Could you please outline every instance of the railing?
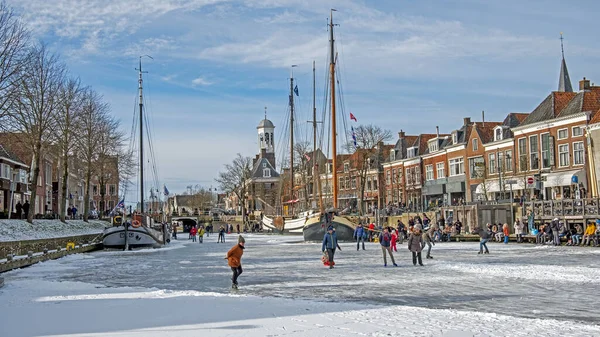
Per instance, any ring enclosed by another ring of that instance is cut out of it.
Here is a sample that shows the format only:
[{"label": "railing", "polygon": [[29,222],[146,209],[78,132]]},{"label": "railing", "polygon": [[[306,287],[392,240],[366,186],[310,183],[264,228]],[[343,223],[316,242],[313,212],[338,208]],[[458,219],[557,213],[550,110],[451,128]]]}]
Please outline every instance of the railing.
[{"label": "railing", "polygon": [[533,212],[536,218],[545,217],[566,217],[570,216],[581,217],[595,217],[600,216],[600,201],[597,197],[593,199],[567,199],[559,200],[537,201],[524,202],[524,208]]}]

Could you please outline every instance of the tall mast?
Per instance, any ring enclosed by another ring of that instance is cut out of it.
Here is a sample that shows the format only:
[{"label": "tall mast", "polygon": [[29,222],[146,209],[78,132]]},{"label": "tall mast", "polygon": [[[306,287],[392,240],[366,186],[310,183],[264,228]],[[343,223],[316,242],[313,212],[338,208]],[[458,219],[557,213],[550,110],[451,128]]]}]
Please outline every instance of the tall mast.
[{"label": "tall mast", "polygon": [[320,185],[320,178],[317,161],[316,155],[317,147],[317,131],[316,108],[316,78],[315,61],[313,61],[313,122],[312,120],[313,128],[313,153],[312,157],[313,163],[313,200],[317,201],[317,190],[319,194],[319,206],[320,212],[323,212],[322,193]]},{"label": "tall mast", "polygon": [[291,214],[293,214],[293,210],[294,206],[293,202],[294,180],[294,111],[293,88],[293,77],[290,77],[290,94],[289,98],[290,110],[290,200]]},{"label": "tall mast", "polygon": [[143,165],[144,161],[143,140],[143,83],[142,74],[143,74],[141,61],[142,57],[140,55],[139,64],[139,116],[140,138],[140,146],[139,150],[140,164],[140,194],[141,192],[140,201],[140,214],[144,214],[144,182]]},{"label": "tall mast", "polygon": [[338,192],[337,169],[337,161],[336,120],[335,97],[335,62],[334,41],[333,26],[334,28],[333,19],[333,11],[337,11],[335,9],[331,9],[329,28],[330,28],[330,70],[331,102],[332,146],[332,163],[333,167],[332,170],[333,202],[333,208],[337,208],[338,204],[337,196]]}]

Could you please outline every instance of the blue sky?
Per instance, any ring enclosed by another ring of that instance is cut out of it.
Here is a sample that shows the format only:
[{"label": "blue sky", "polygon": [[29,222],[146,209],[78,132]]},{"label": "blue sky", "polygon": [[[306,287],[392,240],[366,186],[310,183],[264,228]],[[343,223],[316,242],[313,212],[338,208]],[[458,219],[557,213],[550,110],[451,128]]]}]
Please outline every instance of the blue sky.
[{"label": "blue sky", "polygon": [[464,116],[480,121],[482,109],[486,111],[486,120],[501,120],[510,112],[529,112],[552,90],[556,90],[561,56],[559,33],[564,32],[566,58],[574,88],[583,76],[600,82],[598,38],[593,24],[600,9],[598,1],[580,1],[570,4],[563,1],[430,1],[379,0],[375,1],[275,0],[138,0],[67,0],[39,1],[8,0],[29,26],[36,38],[44,41],[64,59],[71,72],[103,95],[126,130],[130,130],[137,86],[136,68],[139,55],[150,54],[155,60],[144,60],[148,112],[153,122],[155,153],[159,163],[160,178],[172,192],[183,192],[186,185],[216,186],[214,179],[225,163],[230,162],[238,152],[252,157],[257,152],[256,127],[267,105],[269,117],[281,131],[286,112],[290,66],[296,63],[295,75],[300,91],[297,111],[299,120],[308,120],[311,104],[312,60],[317,62],[317,106],[320,107],[327,59],[328,37],[326,26],[330,8],[335,8],[336,37],[344,91],[345,111],[354,113],[360,123],[381,125],[396,135],[400,128],[411,134],[434,133],[437,124],[444,133],[460,127]]}]

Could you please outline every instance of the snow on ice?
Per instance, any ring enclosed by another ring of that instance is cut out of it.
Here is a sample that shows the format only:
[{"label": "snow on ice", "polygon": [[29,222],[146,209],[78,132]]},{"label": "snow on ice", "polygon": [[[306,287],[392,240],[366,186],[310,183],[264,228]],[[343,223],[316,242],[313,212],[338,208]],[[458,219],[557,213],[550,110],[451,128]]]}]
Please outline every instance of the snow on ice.
[{"label": "snow on ice", "polygon": [[5,220],[0,220],[0,242],[10,241],[43,239],[72,236],[91,234],[98,234],[103,232],[105,226],[109,225],[107,222],[92,220],[87,223],[82,220],[68,220],[66,224],[58,220],[33,220],[33,225],[23,220]]},{"label": "snow on ice", "polygon": [[406,247],[402,244],[395,256],[400,268],[384,268],[378,244],[368,244],[366,251],[356,251],[354,244],[342,244],[342,251],[336,254],[336,268],[332,270],[322,267],[318,245],[299,243],[297,237],[247,235],[239,292],[230,292],[230,271],[222,257],[235,241],[236,235],[226,237],[227,244],[216,244],[216,235],[206,239],[203,244],[180,240],[167,249],[143,250],[132,252],[105,251],[71,256],[5,274],[7,284],[0,292],[0,336],[200,336],[433,336],[446,337],[471,336],[600,336],[600,315],[596,311],[596,295],[599,291],[600,266],[594,249],[559,247],[540,248],[530,245],[511,245],[490,244],[491,256],[477,256],[477,243],[440,243],[433,248],[434,260],[425,261],[426,267],[412,267]]}]

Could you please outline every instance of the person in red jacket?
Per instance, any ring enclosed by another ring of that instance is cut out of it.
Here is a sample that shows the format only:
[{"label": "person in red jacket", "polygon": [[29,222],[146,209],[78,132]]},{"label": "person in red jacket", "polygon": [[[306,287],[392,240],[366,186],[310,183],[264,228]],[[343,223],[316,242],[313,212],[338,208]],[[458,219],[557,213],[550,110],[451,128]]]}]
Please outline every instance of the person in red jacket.
[{"label": "person in red jacket", "polygon": [[370,223],[369,226],[369,242],[372,242],[374,237],[375,224],[374,223]]},{"label": "person in red jacket", "polygon": [[238,244],[234,246],[228,251],[226,255],[226,259],[228,260],[228,264],[231,268],[233,275],[231,279],[232,281],[232,289],[238,289],[238,284],[237,279],[243,273],[241,262],[242,255],[245,248],[245,239],[240,235],[238,238]]},{"label": "person in red jacket", "polygon": [[192,242],[196,242],[197,229],[196,226],[192,226],[192,228],[190,230],[190,235],[192,238]]},{"label": "person in red jacket", "polygon": [[389,230],[390,230],[392,234],[391,237],[391,245],[390,249],[394,251],[395,252],[397,252],[397,245],[398,235],[399,235],[397,230],[394,230],[390,228]]}]

